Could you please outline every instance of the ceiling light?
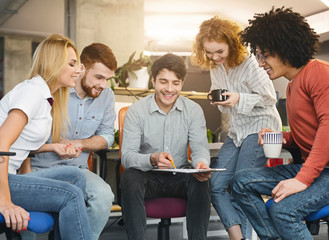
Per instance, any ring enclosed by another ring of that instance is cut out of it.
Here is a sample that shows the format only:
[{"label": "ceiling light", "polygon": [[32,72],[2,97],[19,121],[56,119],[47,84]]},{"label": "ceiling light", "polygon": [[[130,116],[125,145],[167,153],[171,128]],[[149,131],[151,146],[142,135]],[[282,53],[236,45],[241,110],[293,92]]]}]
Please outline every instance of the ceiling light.
[{"label": "ceiling light", "polygon": [[307,21],[312,28],[314,29],[317,34],[321,34],[329,31],[329,10],[327,10],[322,12],[306,17]]}]

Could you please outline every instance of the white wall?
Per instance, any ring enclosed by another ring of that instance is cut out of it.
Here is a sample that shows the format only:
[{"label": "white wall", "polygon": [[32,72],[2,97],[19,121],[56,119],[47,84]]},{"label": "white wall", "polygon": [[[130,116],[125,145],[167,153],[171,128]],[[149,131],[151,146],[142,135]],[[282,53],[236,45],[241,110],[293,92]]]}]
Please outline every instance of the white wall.
[{"label": "white wall", "polygon": [[117,59],[119,66],[126,62],[131,54],[135,51],[139,53],[144,50],[144,0],[77,0],[76,37],[76,43],[79,50],[81,50],[86,46],[94,42],[101,42],[108,45],[113,51]]},{"label": "white wall", "polygon": [[5,22],[3,26],[1,26],[0,31],[4,32],[19,33],[29,35],[47,36],[53,34],[53,33],[64,34],[64,0],[29,0],[19,9],[18,14],[15,14]]},{"label": "white wall", "polygon": [[276,91],[278,91],[279,95],[279,99],[282,98],[286,98],[286,88],[289,81],[284,77],[281,77],[273,81],[273,85],[274,85]]}]

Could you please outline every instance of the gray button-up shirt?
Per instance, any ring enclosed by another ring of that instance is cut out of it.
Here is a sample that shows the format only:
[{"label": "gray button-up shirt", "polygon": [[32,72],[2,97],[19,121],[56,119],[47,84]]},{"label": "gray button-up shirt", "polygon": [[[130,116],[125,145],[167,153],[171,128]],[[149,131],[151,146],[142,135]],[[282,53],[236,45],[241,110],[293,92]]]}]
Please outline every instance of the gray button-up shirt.
[{"label": "gray button-up shirt", "polygon": [[125,116],[123,137],[122,150],[122,163],[125,169],[132,167],[145,171],[150,170],[153,168],[150,162],[150,154],[158,152],[165,152],[170,153],[173,157],[174,163],[177,168],[181,168],[185,166],[189,165],[187,153],[188,145],[190,145],[191,151],[192,166],[195,167],[197,162],[201,161],[209,166],[210,158],[209,148],[207,139],[205,118],[202,109],[198,104],[191,100],[181,96],[177,99],[173,107],[168,114],[167,114],[160,109],[155,101],[155,95],[153,94],[142,99],[130,106]]}]

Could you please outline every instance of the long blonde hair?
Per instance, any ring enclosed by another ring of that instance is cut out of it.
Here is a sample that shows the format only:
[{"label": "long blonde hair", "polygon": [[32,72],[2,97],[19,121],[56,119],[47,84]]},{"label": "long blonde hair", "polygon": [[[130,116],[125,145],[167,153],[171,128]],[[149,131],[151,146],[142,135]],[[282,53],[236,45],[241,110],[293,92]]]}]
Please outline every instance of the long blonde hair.
[{"label": "long blonde hair", "polygon": [[[79,54],[72,40],[64,36],[56,34],[53,34],[41,42],[34,53],[32,66],[28,76],[29,79],[39,75],[45,80],[51,91],[55,88],[59,78],[67,66],[68,50],[69,47],[73,48],[79,62]],[[52,131],[52,142],[59,142],[62,134],[67,131],[66,123],[69,123],[68,111],[69,89],[68,87],[62,87],[53,93],[54,103],[52,109],[52,116],[53,120]]]},{"label": "long blonde hair", "polygon": [[192,63],[204,68],[208,69],[213,68],[216,66],[214,62],[206,56],[203,46],[203,41],[214,41],[219,43],[223,42],[229,45],[229,55],[227,59],[227,63],[230,68],[233,68],[241,64],[248,55],[248,51],[241,41],[240,36],[241,29],[237,24],[229,20],[221,19],[217,16],[203,22],[200,26],[199,32],[196,37],[195,41],[193,45],[193,51],[191,57]]}]

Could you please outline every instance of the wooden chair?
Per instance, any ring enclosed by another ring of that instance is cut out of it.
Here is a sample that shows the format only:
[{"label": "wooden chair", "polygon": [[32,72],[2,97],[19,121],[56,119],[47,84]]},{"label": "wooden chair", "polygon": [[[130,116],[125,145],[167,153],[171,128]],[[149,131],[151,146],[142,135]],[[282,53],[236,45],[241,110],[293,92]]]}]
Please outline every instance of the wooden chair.
[{"label": "wooden chair", "polygon": [[[186,216],[186,212],[187,200],[182,198],[156,198],[158,199],[145,200],[145,205],[146,213],[147,217],[153,218],[157,218],[161,219],[158,225],[158,240],[169,240],[169,227],[171,224],[171,218],[184,217]],[[124,121],[125,115],[129,107],[124,107],[120,109],[118,116],[119,130],[119,154],[121,159],[121,149],[123,137],[123,131]],[[120,174],[124,171],[122,164],[120,168]]]}]

